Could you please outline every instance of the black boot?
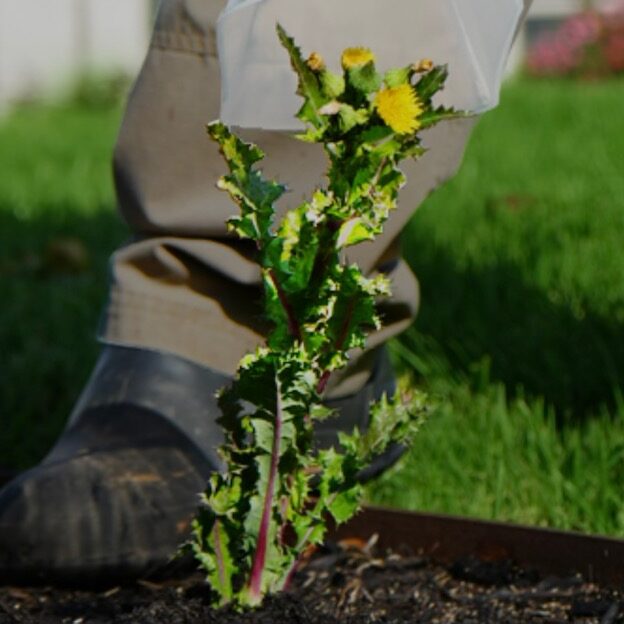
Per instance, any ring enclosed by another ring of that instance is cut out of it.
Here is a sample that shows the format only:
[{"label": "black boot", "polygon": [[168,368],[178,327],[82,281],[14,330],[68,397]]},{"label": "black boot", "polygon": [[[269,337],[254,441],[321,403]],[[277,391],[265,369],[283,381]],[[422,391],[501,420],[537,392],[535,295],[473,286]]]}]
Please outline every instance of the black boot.
[{"label": "black boot", "polygon": [[[172,571],[171,555],[186,537],[207,477],[222,466],[215,450],[224,439],[216,419],[219,414],[214,393],[232,380],[226,376],[173,355],[133,348],[106,346],[61,438],[41,464],[26,472],[0,490],[0,582],[26,582],[107,583]],[[351,431],[355,425],[365,428],[370,400],[394,389],[394,380],[386,353],[381,351],[368,384],[356,394],[329,404],[340,410],[340,417],[323,422],[317,433],[320,446],[335,443],[337,429]],[[403,450],[395,447],[374,462],[361,476],[364,481],[374,476],[396,461]]]}]

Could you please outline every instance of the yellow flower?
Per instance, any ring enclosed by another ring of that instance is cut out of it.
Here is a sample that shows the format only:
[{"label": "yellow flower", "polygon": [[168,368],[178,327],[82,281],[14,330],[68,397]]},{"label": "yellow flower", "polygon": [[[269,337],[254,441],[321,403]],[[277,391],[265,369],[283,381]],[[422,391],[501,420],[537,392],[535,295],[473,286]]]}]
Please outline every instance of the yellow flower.
[{"label": "yellow flower", "polygon": [[316,72],[321,71],[325,68],[325,64],[324,60],[322,56],[316,52],[312,52],[308,58],[306,62],[308,66],[311,70]]},{"label": "yellow flower", "polygon": [[378,92],[375,101],[375,107],[379,115],[388,126],[398,134],[405,134],[415,132],[420,126],[419,116],[423,113],[423,107],[412,87],[408,84],[403,84],[396,87],[383,89]]},{"label": "yellow flower", "polygon": [[342,54],[341,61],[344,69],[350,69],[355,67],[362,66],[372,61],[375,62],[375,57],[370,49],[362,47],[351,47],[345,49]]}]

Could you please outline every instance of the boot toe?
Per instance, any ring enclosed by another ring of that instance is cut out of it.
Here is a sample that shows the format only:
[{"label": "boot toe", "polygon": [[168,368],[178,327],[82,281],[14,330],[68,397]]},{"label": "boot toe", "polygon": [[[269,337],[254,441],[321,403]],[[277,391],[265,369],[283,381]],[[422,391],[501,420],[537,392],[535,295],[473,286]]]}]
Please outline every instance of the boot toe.
[{"label": "boot toe", "polygon": [[20,579],[77,583],[95,583],[145,575],[166,566],[186,536],[210,467],[199,464],[196,457],[169,438],[167,444],[86,451],[82,454],[50,463],[45,462],[9,483],[0,493],[0,578],[17,583]]}]

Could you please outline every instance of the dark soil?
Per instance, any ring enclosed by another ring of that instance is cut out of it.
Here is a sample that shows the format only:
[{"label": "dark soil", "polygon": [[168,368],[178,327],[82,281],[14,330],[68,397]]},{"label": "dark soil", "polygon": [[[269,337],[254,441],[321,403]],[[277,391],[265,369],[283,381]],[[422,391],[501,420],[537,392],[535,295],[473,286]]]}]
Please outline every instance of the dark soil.
[{"label": "dark soil", "polygon": [[387,554],[382,557],[371,553],[369,546],[355,542],[327,548],[320,551],[301,569],[290,592],[269,599],[260,610],[240,614],[229,609],[215,610],[208,605],[208,590],[200,576],[163,584],[140,582],[131,587],[115,587],[103,592],[93,592],[47,588],[0,587],[0,624],[107,624],[111,623],[156,624],[328,624],[409,623],[516,624],[544,623],[612,624],[624,621],[624,595],[616,590],[598,587],[576,576],[568,578],[540,578],[535,574],[518,568],[510,561],[486,562],[468,559],[446,567],[409,554]]}]

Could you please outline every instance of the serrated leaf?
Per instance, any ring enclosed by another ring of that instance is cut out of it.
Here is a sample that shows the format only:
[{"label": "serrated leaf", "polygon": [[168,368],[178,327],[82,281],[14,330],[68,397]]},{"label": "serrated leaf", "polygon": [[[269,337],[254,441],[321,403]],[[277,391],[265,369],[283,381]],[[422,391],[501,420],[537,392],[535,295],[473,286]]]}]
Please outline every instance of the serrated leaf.
[{"label": "serrated leaf", "polygon": [[345,491],[339,493],[328,503],[328,509],[337,524],[341,524],[350,519],[359,509],[361,505],[361,487],[355,486]]},{"label": "serrated leaf", "polygon": [[318,111],[326,102],[328,98],[323,95],[319,78],[317,73],[310,69],[299,48],[291,37],[286,32],[279,23],[277,29],[279,40],[288,53],[290,57],[291,64],[298,77],[298,87],[297,94],[304,98],[304,103],[296,116],[303,121],[310,123],[317,128],[326,128],[327,122],[324,118]]},{"label": "serrated leaf", "polygon": [[446,108],[441,106],[437,108],[425,111],[419,120],[421,125],[421,129],[425,129],[433,126],[445,120],[463,118],[470,116],[462,111],[458,111],[452,108]]},{"label": "serrated leaf", "polygon": [[296,134],[295,138],[304,142],[311,143],[317,143],[321,142],[324,136],[325,132],[325,128],[320,128],[308,127],[305,132]]},{"label": "serrated leaf", "polygon": [[404,149],[404,153],[406,158],[412,158],[417,159],[424,155],[428,150],[420,145],[416,144]]},{"label": "serrated leaf", "polygon": [[[359,142],[363,144],[374,144],[388,137],[394,133],[388,125],[374,125],[365,129],[359,136]],[[375,146],[367,146],[371,148]]]},{"label": "serrated leaf", "polygon": [[314,421],[322,421],[332,417],[336,415],[336,411],[334,409],[330,408],[323,404],[319,404],[312,405],[310,412],[310,418]]},{"label": "serrated leaf", "polygon": [[393,88],[403,84],[409,83],[413,72],[410,65],[406,67],[390,69],[384,75],[384,82],[388,88]]},{"label": "serrated leaf", "polygon": [[374,238],[374,234],[368,226],[363,221],[360,217],[356,217],[344,222],[340,228],[336,244],[336,246],[339,250],[348,246],[354,245],[366,240],[371,240]]},{"label": "serrated leaf", "polygon": [[293,210],[289,211],[280,224],[277,235],[266,249],[265,264],[277,270],[277,274],[284,292],[288,294],[300,291],[308,286],[319,246],[318,236],[316,230],[318,220],[315,206],[306,203]]},{"label": "serrated leaf", "polygon": [[358,447],[357,452],[359,456],[371,458],[381,453],[390,443],[401,444],[410,443],[425,419],[428,412],[428,404],[426,396],[422,393],[416,392],[406,401],[398,394],[391,399],[384,395],[381,400],[371,405],[369,412],[369,424],[367,430],[363,433],[359,433],[355,440]]},{"label": "serrated leaf", "polygon": [[326,70],[320,73],[320,79],[323,92],[327,100],[332,100],[340,97],[344,93],[345,87],[345,81],[343,76],[332,72],[328,70]]},{"label": "serrated leaf", "polygon": [[363,65],[354,67],[349,69],[345,72],[348,84],[356,90],[365,95],[373,93],[379,89],[382,83],[382,77],[377,71],[372,61]]},{"label": "serrated leaf", "polygon": [[251,423],[253,427],[255,445],[257,449],[270,455],[273,446],[274,430],[273,424],[266,419],[256,417],[251,419]]},{"label": "serrated leaf", "polygon": [[423,74],[419,80],[415,84],[414,88],[419,99],[425,104],[429,104],[433,96],[441,90],[442,90],[448,77],[448,68],[445,64],[444,65],[436,66],[429,71]]},{"label": "serrated leaf", "polygon": [[230,175],[223,176],[218,183],[219,188],[228,191],[231,197],[241,207],[241,215],[232,217],[227,223],[240,237],[263,241],[270,237],[270,229],[274,213],[274,204],[286,190],[284,186],[276,182],[264,179],[260,172],[252,166],[264,157],[263,152],[254,144],[246,143],[231,133],[227,127],[218,121],[207,125],[207,132],[219,145],[230,171]]},{"label": "serrated leaf", "polygon": [[341,131],[346,133],[356,126],[366,124],[369,118],[368,110],[361,108],[356,109],[347,104],[341,104],[338,113],[340,120]]}]

